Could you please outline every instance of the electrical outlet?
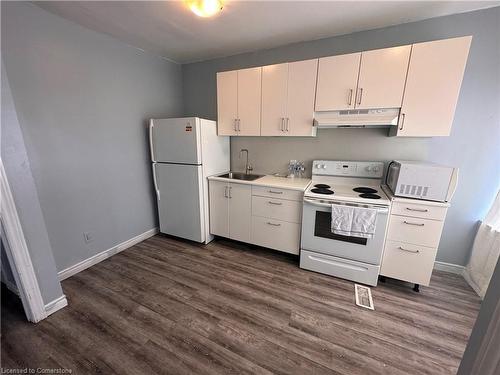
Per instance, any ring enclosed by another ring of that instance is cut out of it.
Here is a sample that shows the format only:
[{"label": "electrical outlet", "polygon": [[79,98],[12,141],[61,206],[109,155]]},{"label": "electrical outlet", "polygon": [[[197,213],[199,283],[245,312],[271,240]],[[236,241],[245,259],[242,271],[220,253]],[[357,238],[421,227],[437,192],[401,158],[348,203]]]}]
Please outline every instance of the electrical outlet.
[{"label": "electrical outlet", "polygon": [[83,234],[85,242],[88,243],[92,242],[94,240],[94,236],[92,232],[84,232]]}]

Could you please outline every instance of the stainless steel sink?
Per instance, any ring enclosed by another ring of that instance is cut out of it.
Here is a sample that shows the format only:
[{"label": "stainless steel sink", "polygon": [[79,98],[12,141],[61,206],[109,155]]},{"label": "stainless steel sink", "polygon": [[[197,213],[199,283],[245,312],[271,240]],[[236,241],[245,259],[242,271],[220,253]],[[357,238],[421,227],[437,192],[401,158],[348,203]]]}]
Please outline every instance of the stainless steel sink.
[{"label": "stainless steel sink", "polygon": [[261,177],[263,177],[263,175],[249,174],[247,174],[239,172],[230,172],[219,176],[218,177],[230,179],[239,180],[253,181]]}]

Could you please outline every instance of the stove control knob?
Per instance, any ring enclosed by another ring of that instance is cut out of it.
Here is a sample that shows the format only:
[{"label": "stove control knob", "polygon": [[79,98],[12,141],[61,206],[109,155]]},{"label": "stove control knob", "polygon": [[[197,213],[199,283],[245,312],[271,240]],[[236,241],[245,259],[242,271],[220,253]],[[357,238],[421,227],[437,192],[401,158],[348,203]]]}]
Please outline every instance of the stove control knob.
[{"label": "stove control knob", "polygon": [[372,169],[374,173],[375,171],[375,173],[379,171],[379,167],[378,166],[374,166]]},{"label": "stove control knob", "polygon": [[322,169],[326,169],[326,165],[324,164],[322,164],[321,167]]},{"label": "stove control knob", "polygon": [[372,169],[372,167],[370,166],[368,166],[365,168],[367,172],[370,172]]}]

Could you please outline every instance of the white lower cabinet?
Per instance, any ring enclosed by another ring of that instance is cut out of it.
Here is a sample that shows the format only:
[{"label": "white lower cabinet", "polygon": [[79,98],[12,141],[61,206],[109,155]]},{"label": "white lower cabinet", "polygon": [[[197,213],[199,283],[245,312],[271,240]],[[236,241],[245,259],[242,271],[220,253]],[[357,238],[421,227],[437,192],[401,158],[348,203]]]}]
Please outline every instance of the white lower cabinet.
[{"label": "white lower cabinet", "polygon": [[209,209],[210,217],[210,233],[214,235],[225,237],[229,237],[229,204],[227,190],[228,192],[229,184],[221,181],[209,181],[209,201],[210,205]]},{"label": "white lower cabinet", "polygon": [[385,247],[384,258],[381,269],[381,274],[385,276],[418,284],[427,285],[429,284],[436,255],[438,249],[395,241],[387,240]]},{"label": "white lower cabinet", "polygon": [[252,216],[252,243],[265,247],[293,254],[299,254],[300,246],[300,229],[301,225],[297,223],[293,223],[257,216]]},{"label": "white lower cabinet", "polygon": [[292,201],[280,199],[256,196],[252,196],[252,215],[254,216],[267,217],[272,219],[281,220],[297,223],[301,223],[302,207],[302,202],[296,201]]},{"label": "white lower cabinet", "polygon": [[209,184],[210,204],[210,233],[216,235],[254,244],[293,254],[299,255],[302,213],[302,191],[279,188],[272,188],[247,184],[232,183],[218,180],[210,180]]},{"label": "white lower cabinet", "polygon": [[408,216],[390,215],[389,226],[386,239],[430,247],[437,247],[439,243],[443,225],[443,221],[425,219]]},{"label": "white lower cabinet", "polygon": [[381,275],[421,285],[429,285],[447,210],[447,205],[428,204],[409,199],[392,203],[391,212],[381,268]]},{"label": "white lower cabinet", "polygon": [[221,181],[215,181],[211,180],[209,184],[210,206],[210,233],[240,241],[246,242],[250,242],[251,226],[251,186],[242,184],[228,183]]},{"label": "white lower cabinet", "polygon": [[228,193],[229,197],[229,238],[240,241],[246,242],[250,242],[251,238],[251,197],[251,186],[242,184],[229,184],[229,189]]}]

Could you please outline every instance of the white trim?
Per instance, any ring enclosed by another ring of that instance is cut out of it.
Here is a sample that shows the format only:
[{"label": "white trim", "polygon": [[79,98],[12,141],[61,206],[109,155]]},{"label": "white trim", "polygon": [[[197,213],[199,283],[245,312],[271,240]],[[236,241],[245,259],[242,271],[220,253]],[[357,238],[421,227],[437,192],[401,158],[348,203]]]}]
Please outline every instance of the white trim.
[{"label": "white trim", "polygon": [[65,295],[63,295],[58,298],[52,301],[45,305],[45,309],[47,316],[52,314],[68,305],[68,303]]},{"label": "white trim", "polygon": [[2,160],[0,160],[1,210],[0,211],[7,241],[9,242],[10,251],[7,254],[20,295],[27,318],[30,322],[37,322],[43,319],[47,316],[43,300],[38,282],[25,239],[22,227],[17,212],[15,204],[7,178]]},{"label": "white trim", "polygon": [[438,261],[435,261],[434,265],[434,269],[451,273],[462,275],[464,271],[465,267],[464,266],[455,264]]},{"label": "white trim", "polygon": [[64,280],[116,254],[135,245],[136,244],[145,240],[157,234],[158,232],[158,228],[153,228],[128,240],[121,243],[109,249],[103,251],[97,254],[63,270],[58,272],[58,276],[60,281]]}]

